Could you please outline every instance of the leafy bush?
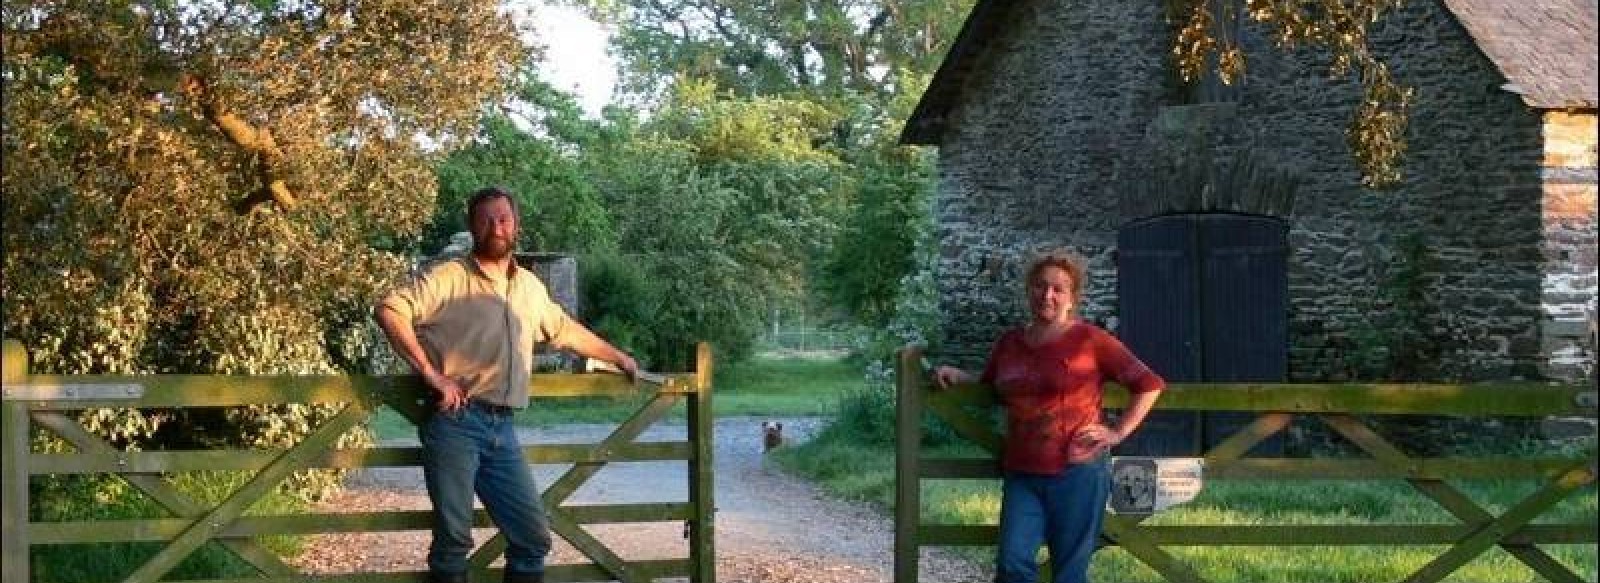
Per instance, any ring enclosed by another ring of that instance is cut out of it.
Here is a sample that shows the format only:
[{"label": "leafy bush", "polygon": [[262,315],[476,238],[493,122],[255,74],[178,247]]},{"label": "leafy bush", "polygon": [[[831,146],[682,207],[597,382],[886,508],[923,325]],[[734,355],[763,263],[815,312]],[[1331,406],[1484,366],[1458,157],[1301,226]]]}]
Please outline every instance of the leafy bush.
[{"label": "leafy bush", "polygon": [[[30,520],[37,522],[100,521],[167,518],[169,514],[126,482],[116,477],[95,475],[48,477],[34,480],[30,485]],[[96,583],[122,580],[160,550],[165,544],[153,543],[103,543],[38,546],[31,550],[34,580],[44,583]],[[167,579],[205,579],[255,576],[255,569],[216,542],[204,545],[177,565]],[[192,499],[215,505],[243,485],[250,476],[243,472],[194,472],[167,476],[167,481],[180,493]],[[304,502],[285,493],[271,493],[250,508],[248,515],[290,514],[303,510]],[[255,539],[280,556],[298,553],[300,540],[294,537],[280,536]]]},{"label": "leafy bush", "polygon": [[631,353],[644,364],[664,362],[671,347],[663,345],[671,340],[661,338],[648,324],[658,319],[664,301],[658,283],[651,278],[637,261],[614,254],[595,254],[580,258],[580,294],[585,318],[592,329],[618,347]]},{"label": "leafy bush", "polygon": [[[465,144],[486,103],[496,102],[528,56],[510,15],[482,1],[362,5],[333,17],[318,3],[256,2],[214,10],[161,2],[70,4],[8,1],[4,10],[4,196],[0,275],[6,284],[0,310],[6,334],[33,350],[33,372],[50,374],[332,374],[357,351],[330,350],[348,324],[405,265],[390,247],[415,236],[432,208],[435,158]],[[201,430],[171,411],[94,410],[80,416],[89,429],[123,447],[154,448],[162,435],[186,435]],[[207,428],[242,444],[289,440],[318,414],[317,408],[241,411],[230,419],[243,425]],[[421,136],[429,138],[430,152],[417,147]]]},{"label": "leafy bush", "polygon": [[[615,249],[617,236],[613,220],[592,181],[586,176],[581,147],[595,138],[599,123],[583,119],[581,109],[571,95],[559,91],[530,71],[520,81],[516,95],[532,106],[522,113],[503,111],[489,115],[482,121],[476,143],[445,158],[438,166],[438,203],[420,248],[430,250],[444,246],[453,234],[465,229],[465,207],[472,194],[482,188],[496,185],[506,187],[518,201],[523,249],[570,252],[600,252]],[[532,127],[532,131],[524,131],[518,121]]]},{"label": "leafy bush", "polygon": [[[896,442],[896,429],[898,405],[892,369],[885,369],[878,360],[868,365],[867,381],[860,388],[846,392],[839,401],[839,412],[829,430],[837,430],[848,436],[851,441],[865,444],[888,445]],[[964,442],[948,424],[936,416],[924,415],[922,422],[922,445],[931,447]]]}]

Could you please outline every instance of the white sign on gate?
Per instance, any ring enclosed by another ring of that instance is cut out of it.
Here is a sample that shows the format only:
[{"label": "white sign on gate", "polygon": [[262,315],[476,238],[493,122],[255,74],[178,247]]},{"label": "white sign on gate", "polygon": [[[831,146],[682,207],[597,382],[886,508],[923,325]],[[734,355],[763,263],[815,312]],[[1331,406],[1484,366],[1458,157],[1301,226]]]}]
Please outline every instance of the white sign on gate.
[{"label": "white sign on gate", "polygon": [[1185,458],[1121,456],[1112,458],[1111,463],[1112,490],[1107,503],[1110,511],[1121,514],[1147,514],[1161,511],[1194,499],[1199,493],[1203,485],[1204,458]]}]

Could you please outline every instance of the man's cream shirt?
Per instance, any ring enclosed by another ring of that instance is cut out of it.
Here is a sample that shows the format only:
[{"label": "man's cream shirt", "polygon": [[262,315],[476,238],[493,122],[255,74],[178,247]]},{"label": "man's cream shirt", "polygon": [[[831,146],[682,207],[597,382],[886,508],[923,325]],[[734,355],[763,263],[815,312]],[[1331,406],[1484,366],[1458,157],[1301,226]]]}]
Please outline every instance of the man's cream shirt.
[{"label": "man's cream shirt", "polygon": [[569,348],[573,321],[533,272],[515,265],[510,276],[485,272],[471,256],[430,265],[405,285],[400,286],[380,301],[379,306],[392,309],[413,326],[423,350],[437,371],[461,385],[472,399],[519,408],[527,406],[536,343],[547,343],[560,348]]}]

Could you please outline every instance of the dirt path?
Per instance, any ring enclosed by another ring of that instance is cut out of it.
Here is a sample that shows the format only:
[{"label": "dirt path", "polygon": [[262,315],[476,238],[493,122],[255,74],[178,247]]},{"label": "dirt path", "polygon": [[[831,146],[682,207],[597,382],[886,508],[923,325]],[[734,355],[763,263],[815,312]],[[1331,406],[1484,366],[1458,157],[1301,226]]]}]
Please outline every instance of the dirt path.
[{"label": "dirt path", "polygon": [[[717,420],[715,448],[717,576],[722,583],[887,583],[892,581],[892,523],[872,507],[830,498],[807,483],[768,465],[761,451],[761,418],[729,418]],[[424,569],[428,532],[320,535],[294,563],[310,573],[370,572]],[[570,504],[676,502],[688,500],[684,462],[611,463],[574,494]],[[353,512],[381,509],[428,509],[420,471],[411,467],[364,470],[350,477],[347,490],[324,504],[324,511]],[[687,557],[681,523],[590,525],[587,530],[627,559]],[[975,583],[990,578],[982,567],[940,552],[924,551],[921,580],[930,583]],[[609,425],[574,425],[523,432],[524,443],[593,443],[614,429]],[[783,419],[786,437],[791,443],[807,439],[821,424],[818,419]],[[686,433],[682,424],[652,427],[638,441],[683,440]],[[558,537],[550,564],[588,562]],[[535,466],[536,481],[544,488],[568,466]],[[494,533],[485,529],[474,536],[481,543]]]}]

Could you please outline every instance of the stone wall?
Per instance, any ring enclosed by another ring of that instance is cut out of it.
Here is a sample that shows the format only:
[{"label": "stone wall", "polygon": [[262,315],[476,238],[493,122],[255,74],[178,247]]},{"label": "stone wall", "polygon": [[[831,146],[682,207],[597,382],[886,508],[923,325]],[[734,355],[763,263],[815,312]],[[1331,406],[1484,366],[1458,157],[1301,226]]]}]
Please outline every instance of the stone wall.
[{"label": "stone wall", "polygon": [[[1574,305],[1593,307],[1593,163],[1589,162],[1587,220],[1549,217],[1557,199],[1583,201],[1583,194],[1553,196],[1545,178],[1544,119],[1500,87],[1505,81],[1437,1],[1406,3],[1375,30],[1374,46],[1401,82],[1417,87],[1402,185],[1380,193],[1363,189],[1343,135],[1360,90],[1354,79],[1329,79],[1325,54],[1252,48],[1246,80],[1237,92],[1236,148],[1265,152],[1299,179],[1290,222],[1290,375],[1297,380],[1336,379],[1358,374],[1351,359],[1393,322],[1414,322],[1435,349],[1420,374],[1433,378],[1502,378],[1565,374],[1549,350],[1571,338],[1548,334],[1550,321],[1568,321]],[[1169,72],[1169,34],[1160,3],[1094,0],[1082,2],[1026,2],[981,59],[950,119],[941,148],[939,292],[947,324],[944,348],[953,361],[976,365],[999,330],[1023,319],[1019,276],[1026,251],[1045,246],[1071,246],[1092,259],[1083,315],[1093,321],[1116,322],[1114,251],[1117,229],[1129,218],[1118,213],[1119,183],[1141,178],[1161,152],[1152,152],[1147,131],[1164,107],[1184,103],[1184,92]],[[1402,284],[1420,288],[1429,303],[1416,313],[1396,314],[1388,300]],[[1397,243],[1408,238],[1422,242],[1421,278],[1400,283],[1406,260]],[[1266,47],[1259,30],[1248,29],[1246,47]],[[1567,262],[1589,240],[1589,264]]]},{"label": "stone wall", "polygon": [[[568,254],[545,252],[520,252],[515,255],[519,265],[534,272],[545,285],[551,297],[574,318],[581,318],[579,297],[578,270],[576,259]],[[581,358],[570,352],[555,349],[547,345],[540,345],[536,350],[535,366],[538,370],[550,372],[561,371],[576,372],[582,369]]]},{"label": "stone wall", "polygon": [[569,254],[550,252],[520,252],[515,255],[519,265],[534,272],[545,285],[551,297],[575,318],[581,318],[581,313],[578,265],[575,257]]},{"label": "stone wall", "polygon": [[1028,252],[1044,247],[1069,246],[1089,259],[1091,273],[1082,307],[1084,316],[1101,321],[1115,316],[1114,249],[1119,218],[1117,193],[1111,188],[1126,165],[1118,163],[1142,142],[1150,119],[1178,88],[1168,81],[1162,3],[1102,0],[1087,2],[1028,2],[1017,8],[1004,38],[996,39],[968,83],[964,100],[952,113],[940,154],[940,186],[935,208],[940,221],[939,288],[947,357],[971,367],[980,363],[1000,329],[1023,321],[1021,274]]}]

